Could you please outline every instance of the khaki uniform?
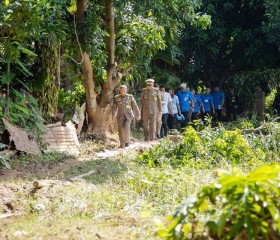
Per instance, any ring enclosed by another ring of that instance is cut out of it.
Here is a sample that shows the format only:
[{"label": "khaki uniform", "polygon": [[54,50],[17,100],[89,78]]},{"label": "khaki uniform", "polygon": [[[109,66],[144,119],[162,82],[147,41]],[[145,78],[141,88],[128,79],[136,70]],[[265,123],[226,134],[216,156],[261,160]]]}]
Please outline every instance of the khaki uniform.
[{"label": "khaki uniform", "polygon": [[132,94],[127,94],[123,96],[120,94],[114,97],[113,110],[113,116],[115,116],[117,110],[117,117],[116,117],[118,129],[119,134],[120,146],[125,146],[126,142],[128,145],[130,138],[130,126],[131,122],[135,115],[136,118],[140,117],[140,111]]},{"label": "khaki uniform", "polygon": [[151,140],[151,141],[156,139],[156,124],[158,117],[159,112],[162,112],[162,108],[161,97],[160,93],[158,89],[154,88],[151,90],[147,89],[149,88],[144,88],[141,93],[140,100],[140,109],[141,107],[143,121],[144,129],[145,140]]}]

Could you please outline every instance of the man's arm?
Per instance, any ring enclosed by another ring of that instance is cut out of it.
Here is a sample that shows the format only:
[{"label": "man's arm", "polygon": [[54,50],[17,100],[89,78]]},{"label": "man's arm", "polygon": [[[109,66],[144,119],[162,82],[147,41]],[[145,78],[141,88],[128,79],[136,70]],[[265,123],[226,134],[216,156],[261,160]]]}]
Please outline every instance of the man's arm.
[{"label": "man's arm", "polygon": [[142,119],[141,118],[140,110],[133,96],[130,97],[132,97],[131,101],[132,109],[135,115],[135,119],[138,120]]},{"label": "man's arm", "polygon": [[159,90],[157,91],[158,95],[157,102],[158,107],[158,111],[161,112],[162,112],[162,107],[161,96]]},{"label": "man's arm", "polygon": [[168,107],[172,116],[174,116],[174,111],[172,101],[171,95],[169,93],[168,98]]}]

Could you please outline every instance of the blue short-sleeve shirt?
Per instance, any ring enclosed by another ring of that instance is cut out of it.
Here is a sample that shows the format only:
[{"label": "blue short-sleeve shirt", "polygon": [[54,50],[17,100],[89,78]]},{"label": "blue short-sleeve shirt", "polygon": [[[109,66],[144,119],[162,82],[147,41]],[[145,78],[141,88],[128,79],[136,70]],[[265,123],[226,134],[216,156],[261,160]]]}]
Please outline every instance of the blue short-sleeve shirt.
[{"label": "blue short-sleeve shirt", "polygon": [[177,95],[179,99],[180,104],[181,112],[189,112],[190,108],[190,103],[193,99],[193,93],[192,95],[191,91],[187,90],[188,91],[182,92],[180,89],[177,93]]},{"label": "blue short-sleeve shirt", "polygon": [[205,94],[201,95],[202,102],[204,107],[204,109],[206,112],[210,112],[211,110],[211,106],[213,103],[213,96],[209,94]]},{"label": "blue short-sleeve shirt", "polygon": [[194,107],[193,112],[198,113],[200,109],[201,103],[202,105],[202,100],[199,94],[194,94]]},{"label": "blue short-sleeve shirt", "polygon": [[212,92],[211,94],[213,97],[213,102],[215,110],[221,110],[222,108],[222,106],[221,105],[224,99],[224,92],[220,90],[216,92]]}]

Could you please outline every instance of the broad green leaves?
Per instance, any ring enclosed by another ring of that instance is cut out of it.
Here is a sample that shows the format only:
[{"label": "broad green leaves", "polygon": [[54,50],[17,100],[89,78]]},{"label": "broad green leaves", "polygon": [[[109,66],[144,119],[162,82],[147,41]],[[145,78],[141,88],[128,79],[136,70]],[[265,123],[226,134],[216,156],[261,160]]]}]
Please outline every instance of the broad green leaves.
[{"label": "broad green leaves", "polygon": [[[196,198],[188,198],[182,205],[169,219],[169,225],[167,229],[158,231],[158,235],[165,239],[199,239],[203,236],[208,236],[214,239],[253,239],[278,239],[280,236],[280,217],[279,213],[280,205],[279,199],[280,195],[280,178],[279,174],[280,170],[280,165],[264,165],[247,175],[233,175],[220,178],[218,182],[205,186],[199,191]],[[202,208],[207,218],[201,221],[200,213]],[[210,204],[208,207],[205,202]]]}]

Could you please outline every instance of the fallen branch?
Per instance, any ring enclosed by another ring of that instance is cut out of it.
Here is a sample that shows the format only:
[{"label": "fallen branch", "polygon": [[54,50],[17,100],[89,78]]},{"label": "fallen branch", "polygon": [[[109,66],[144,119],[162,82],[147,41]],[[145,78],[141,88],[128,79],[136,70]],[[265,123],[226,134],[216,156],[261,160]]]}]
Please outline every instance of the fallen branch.
[{"label": "fallen branch", "polygon": [[0,219],[10,218],[10,217],[22,215],[24,213],[9,213],[5,214],[2,214],[0,215]]},{"label": "fallen branch", "polygon": [[[252,133],[261,134],[261,130],[263,130],[266,126],[267,123],[265,123],[263,124],[257,128],[253,129],[244,129],[243,128],[242,133]],[[280,120],[280,117],[277,117],[275,118],[271,121],[268,123],[272,123]]]},{"label": "fallen branch", "polygon": [[86,173],[75,177],[70,180],[75,181],[83,178],[92,174],[96,172],[96,170],[91,170],[93,171],[90,171]]}]

